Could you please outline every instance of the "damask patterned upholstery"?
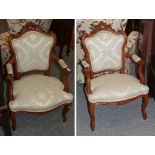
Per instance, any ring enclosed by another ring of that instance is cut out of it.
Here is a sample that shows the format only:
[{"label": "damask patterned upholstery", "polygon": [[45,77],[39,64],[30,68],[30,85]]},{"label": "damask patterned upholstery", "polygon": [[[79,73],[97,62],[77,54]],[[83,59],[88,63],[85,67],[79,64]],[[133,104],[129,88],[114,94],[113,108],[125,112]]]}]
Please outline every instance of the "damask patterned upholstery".
[{"label": "damask patterned upholstery", "polygon": [[96,36],[90,37],[85,39],[85,43],[87,48],[88,49],[91,61],[92,67],[93,72],[98,72],[107,69],[120,69],[122,66],[122,48],[124,44],[125,39],[124,35],[121,34],[117,35],[109,31],[101,30],[103,31],[101,31],[94,35]]},{"label": "damask patterned upholstery", "polygon": [[88,95],[88,99],[91,103],[102,102],[113,102],[125,100],[136,97],[136,96],[143,95],[147,94],[149,90],[148,86],[140,84],[139,80],[132,76],[127,74],[107,74],[93,79],[91,80],[91,84],[92,94],[86,94]]},{"label": "damask patterned upholstery", "polygon": [[32,70],[44,70],[48,68],[49,61],[49,57],[50,51],[53,45],[54,41],[55,40],[51,37],[47,35],[34,31],[29,31],[21,36],[21,37],[12,40],[12,45],[15,52],[18,65],[18,68],[19,72],[24,72]]},{"label": "damask patterned upholstery", "polygon": [[11,110],[12,111],[16,112],[17,111],[38,112],[43,112],[48,111],[66,103],[71,103],[73,98],[72,94],[71,94],[64,91],[63,92],[64,86],[61,81],[54,77],[50,77],[38,74],[32,74],[34,75],[30,75],[22,77],[20,80],[17,80],[13,82],[13,94],[15,98],[14,100],[9,102],[9,106]]}]

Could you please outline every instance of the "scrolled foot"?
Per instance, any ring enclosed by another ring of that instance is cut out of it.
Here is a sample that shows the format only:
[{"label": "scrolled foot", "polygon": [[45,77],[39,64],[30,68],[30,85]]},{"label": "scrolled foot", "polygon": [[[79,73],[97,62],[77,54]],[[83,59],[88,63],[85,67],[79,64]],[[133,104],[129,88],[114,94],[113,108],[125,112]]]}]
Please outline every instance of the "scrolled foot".
[{"label": "scrolled foot", "polygon": [[14,123],[12,123],[12,130],[15,131],[16,129],[16,124]]},{"label": "scrolled foot", "polygon": [[16,113],[15,112],[11,112],[11,116],[12,126],[12,130],[15,131],[16,127]]},{"label": "scrolled foot", "polygon": [[88,105],[90,117],[90,123],[91,131],[94,131],[95,129],[95,104],[91,103],[88,104]]},{"label": "scrolled foot", "polygon": [[95,129],[95,122],[93,121],[91,121],[90,126],[91,127],[91,131],[94,131]]},{"label": "scrolled foot", "polygon": [[62,114],[62,118],[63,122],[66,122],[67,118],[67,113],[71,108],[71,104],[66,104],[68,105],[64,105],[63,111]]},{"label": "scrolled foot", "polygon": [[148,104],[148,95],[144,97],[143,96],[141,109],[142,115],[144,120],[148,119],[147,118],[146,108]]}]

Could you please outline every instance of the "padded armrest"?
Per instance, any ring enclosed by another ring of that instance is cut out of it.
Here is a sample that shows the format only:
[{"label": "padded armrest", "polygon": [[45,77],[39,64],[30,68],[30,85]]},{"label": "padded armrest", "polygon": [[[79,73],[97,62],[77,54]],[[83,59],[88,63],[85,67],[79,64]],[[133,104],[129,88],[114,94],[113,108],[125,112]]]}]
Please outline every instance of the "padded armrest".
[{"label": "padded armrest", "polygon": [[128,51],[125,55],[126,57],[137,63],[142,61],[142,59],[138,56],[136,54],[132,54],[129,52]]},{"label": "padded armrest", "polygon": [[60,66],[64,69],[68,69],[66,70],[71,71],[68,67],[66,63],[65,63],[63,59],[59,59],[58,62]]},{"label": "padded armrest", "polygon": [[6,66],[8,74],[13,74],[13,70],[12,65],[11,63],[7,63]]},{"label": "padded armrest", "polygon": [[132,55],[132,60],[137,63],[137,62],[141,61],[141,58],[135,54]]},{"label": "padded armrest", "polygon": [[89,64],[85,61],[84,60],[81,62],[83,67],[85,68],[89,67]]},{"label": "padded armrest", "polygon": [[58,57],[54,55],[53,54],[52,59],[57,62],[58,62],[58,63],[61,67],[62,68],[68,71],[68,72],[72,72],[71,71],[68,67],[66,63],[65,63],[63,59],[59,59],[59,57]]},{"label": "padded armrest", "polygon": [[126,52],[135,53],[138,45],[139,36],[139,32],[137,31],[134,31],[130,32],[130,33],[127,37],[127,43],[125,47],[125,52],[128,53]]},{"label": "padded armrest", "polygon": [[65,63],[63,59],[59,59],[58,62],[62,68],[67,68],[68,67],[66,63]]}]

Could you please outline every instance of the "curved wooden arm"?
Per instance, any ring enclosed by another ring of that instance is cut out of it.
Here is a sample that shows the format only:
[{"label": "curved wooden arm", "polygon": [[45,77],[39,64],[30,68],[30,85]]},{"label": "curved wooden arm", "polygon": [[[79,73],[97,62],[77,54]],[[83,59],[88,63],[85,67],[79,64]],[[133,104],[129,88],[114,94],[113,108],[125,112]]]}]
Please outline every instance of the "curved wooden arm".
[{"label": "curved wooden arm", "polygon": [[7,79],[8,83],[7,87],[8,97],[9,100],[14,100],[13,91],[13,70],[12,63],[13,65],[12,59],[6,64],[7,74]]},{"label": "curved wooden arm", "polygon": [[13,74],[8,74],[7,76],[8,86],[7,84],[8,97],[9,101],[12,100],[14,100],[13,91]]},{"label": "curved wooden arm", "polygon": [[53,55],[52,58],[54,61],[58,62],[58,63],[62,69],[63,73],[63,75],[61,77],[62,80],[64,85],[64,91],[69,92],[69,83],[68,79],[69,75],[71,72],[71,71],[66,64],[64,65],[63,66],[61,62],[60,64],[60,60],[61,60],[63,59],[59,59],[57,56]]},{"label": "curved wooden arm", "polygon": [[83,61],[82,64],[83,68],[82,71],[85,77],[86,84],[86,88],[87,94],[92,94],[91,85],[91,77],[89,65],[87,62]]},{"label": "curved wooden arm", "polygon": [[142,60],[141,59],[138,63],[139,65],[138,69],[138,73],[140,81],[140,83],[145,84],[144,76],[143,73],[143,69],[144,61]]},{"label": "curved wooden arm", "polygon": [[133,61],[138,64],[138,74],[140,81],[140,83],[144,84],[145,82],[143,72],[143,68],[144,62],[141,58],[134,54],[130,54],[129,52],[125,54],[125,56]]},{"label": "curved wooden arm", "polygon": [[72,72],[67,70],[68,69],[63,69],[63,77],[62,77],[64,85],[64,91],[69,92],[70,89],[69,84],[69,80],[68,82],[69,74]]}]

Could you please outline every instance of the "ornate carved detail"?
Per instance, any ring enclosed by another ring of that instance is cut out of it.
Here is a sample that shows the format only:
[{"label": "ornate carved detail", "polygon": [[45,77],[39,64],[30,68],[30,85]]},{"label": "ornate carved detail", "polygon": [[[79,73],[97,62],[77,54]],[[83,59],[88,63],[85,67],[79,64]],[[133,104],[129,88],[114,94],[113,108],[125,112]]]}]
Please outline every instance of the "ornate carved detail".
[{"label": "ornate carved detail", "polygon": [[97,23],[99,24],[95,26],[90,33],[89,36],[92,36],[98,32],[104,30],[112,32],[118,34],[122,34],[126,36],[125,32],[122,30],[117,30],[117,31],[111,27],[111,24],[107,24],[103,22],[99,22],[101,23]]},{"label": "ornate carved detail", "polygon": [[47,34],[41,27],[40,25],[36,25],[35,23],[31,22],[28,23],[24,25],[26,26],[22,26],[24,27],[16,34],[10,34],[11,38],[18,38],[19,37],[28,31],[36,31],[42,33],[46,33]]}]

